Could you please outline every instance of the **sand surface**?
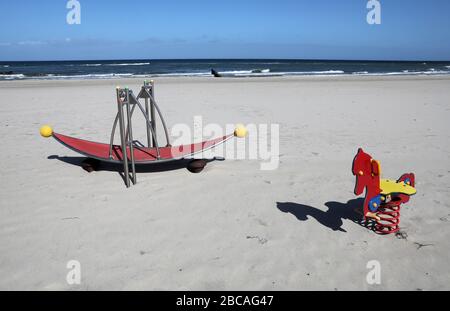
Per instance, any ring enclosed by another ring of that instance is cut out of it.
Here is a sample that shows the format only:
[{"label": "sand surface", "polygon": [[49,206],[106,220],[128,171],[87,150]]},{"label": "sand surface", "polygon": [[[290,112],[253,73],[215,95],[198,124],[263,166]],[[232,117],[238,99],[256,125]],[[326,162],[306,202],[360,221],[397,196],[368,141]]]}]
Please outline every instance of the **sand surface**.
[{"label": "sand surface", "polygon": [[[277,170],[262,171],[258,160],[232,160],[211,162],[201,174],[192,174],[183,168],[164,171],[149,169],[138,174],[138,184],[127,190],[119,173],[109,168],[89,174],[79,167],[82,157],[53,140],[39,137],[39,126],[50,122],[58,132],[107,143],[116,109],[114,88],[118,84],[137,90],[141,80],[62,81],[25,81],[0,83],[1,184],[0,191],[0,290],[299,290],[450,290],[450,284],[450,143],[450,77],[284,78],[239,79],[175,78],[156,79],[156,97],[170,127],[180,122],[193,127],[193,116],[201,114],[204,122],[222,125],[233,123],[280,124],[280,162]],[[401,224],[403,236],[379,236],[353,221],[354,178],[351,173],[351,163],[359,146],[381,162],[383,177],[396,178],[407,171],[416,173],[418,193],[402,209]],[[70,285],[66,283],[67,263],[72,259],[81,263],[81,285]],[[369,260],[378,260],[381,266],[381,285],[369,285],[366,281]]]}]

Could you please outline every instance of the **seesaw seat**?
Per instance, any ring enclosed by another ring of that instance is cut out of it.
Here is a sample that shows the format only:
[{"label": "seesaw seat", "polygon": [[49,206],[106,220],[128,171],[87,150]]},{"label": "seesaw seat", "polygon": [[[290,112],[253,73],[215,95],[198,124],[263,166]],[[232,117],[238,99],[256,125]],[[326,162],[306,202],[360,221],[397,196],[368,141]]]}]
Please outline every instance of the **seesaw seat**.
[{"label": "seesaw seat", "polygon": [[[235,135],[231,134],[225,136],[202,142],[187,145],[160,147],[160,159],[157,158],[157,148],[150,148],[137,146],[135,145],[133,149],[134,157],[136,164],[148,164],[178,160],[212,148],[226,141]],[[65,146],[76,152],[91,158],[106,162],[117,163],[122,163],[123,159],[122,149],[120,145],[113,145],[111,157],[109,155],[110,145],[103,143],[89,141],[72,137],[57,133],[53,133],[53,137],[59,142]],[[130,149],[128,146],[127,151],[127,157],[130,158]]]}]

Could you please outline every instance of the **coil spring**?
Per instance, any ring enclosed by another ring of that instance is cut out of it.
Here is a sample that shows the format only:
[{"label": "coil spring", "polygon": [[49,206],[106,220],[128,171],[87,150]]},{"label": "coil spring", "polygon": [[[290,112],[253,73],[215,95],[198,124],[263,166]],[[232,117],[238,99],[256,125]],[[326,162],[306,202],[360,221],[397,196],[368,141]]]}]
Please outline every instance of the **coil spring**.
[{"label": "coil spring", "polygon": [[380,219],[375,221],[374,231],[379,234],[390,234],[398,232],[400,229],[399,225],[400,223],[400,216],[401,204],[406,202],[408,200],[400,196],[396,196],[398,197],[393,197],[391,201],[381,204],[376,214]]}]

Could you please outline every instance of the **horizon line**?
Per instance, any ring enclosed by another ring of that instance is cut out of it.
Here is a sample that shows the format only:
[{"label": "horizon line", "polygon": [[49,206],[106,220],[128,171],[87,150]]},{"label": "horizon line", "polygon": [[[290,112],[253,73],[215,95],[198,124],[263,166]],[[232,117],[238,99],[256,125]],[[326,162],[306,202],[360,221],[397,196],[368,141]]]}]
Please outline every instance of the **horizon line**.
[{"label": "horizon line", "polygon": [[385,59],[387,60],[379,59],[324,59],[316,58],[318,59],[300,58],[123,58],[119,58],[115,59],[111,58],[112,59],[75,59],[53,60],[10,60],[8,61],[0,60],[0,63],[27,62],[80,62],[84,61],[88,62],[93,61],[140,61],[144,60],[149,61],[190,61],[217,60],[227,60],[231,61],[248,60],[266,60],[291,61],[313,61],[336,62],[338,61],[343,62],[450,62],[450,60],[429,60],[423,59],[411,60]]}]

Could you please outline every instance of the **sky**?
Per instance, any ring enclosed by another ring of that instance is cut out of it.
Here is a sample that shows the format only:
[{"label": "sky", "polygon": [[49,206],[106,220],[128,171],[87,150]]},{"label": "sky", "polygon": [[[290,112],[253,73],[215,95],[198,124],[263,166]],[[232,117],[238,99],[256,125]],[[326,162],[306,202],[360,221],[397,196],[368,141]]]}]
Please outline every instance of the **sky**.
[{"label": "sky", "polygon": [[66,8],[68,0],[0,0],[0,61],[35,60],[139,59],[243,58],[296,59],[396,60],[450,60],[450,0],[379,0],[381,7],[381,25],[371,25],[366,22],[368,0],[189,0],[78,0],[81,5],[81,24],[69,25],[66,18],[70,10]]}]

